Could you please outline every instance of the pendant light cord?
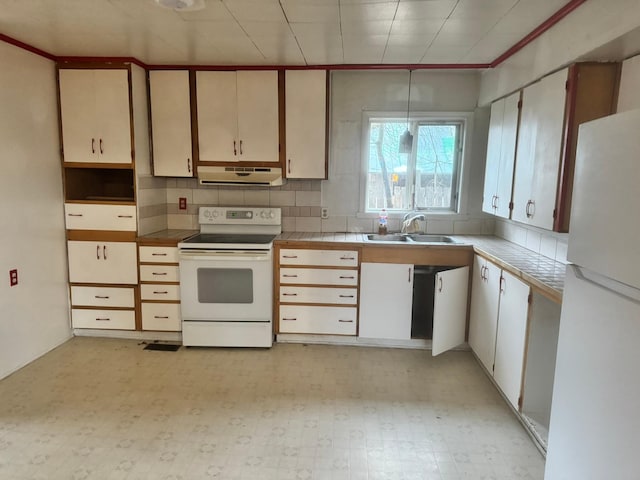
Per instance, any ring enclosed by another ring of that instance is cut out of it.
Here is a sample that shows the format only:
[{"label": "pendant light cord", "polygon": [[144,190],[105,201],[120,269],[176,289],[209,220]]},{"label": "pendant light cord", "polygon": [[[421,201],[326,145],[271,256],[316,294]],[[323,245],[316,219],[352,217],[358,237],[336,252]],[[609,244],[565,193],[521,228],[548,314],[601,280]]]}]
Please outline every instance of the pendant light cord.
[{"label": "pendant light cord", "polygon": [[411,83],[412,71],[410,68],[409,73],[409,86],[408,91],[407,110],[407,130],[409,130],[409,123],[410,105],[411,87]]}]

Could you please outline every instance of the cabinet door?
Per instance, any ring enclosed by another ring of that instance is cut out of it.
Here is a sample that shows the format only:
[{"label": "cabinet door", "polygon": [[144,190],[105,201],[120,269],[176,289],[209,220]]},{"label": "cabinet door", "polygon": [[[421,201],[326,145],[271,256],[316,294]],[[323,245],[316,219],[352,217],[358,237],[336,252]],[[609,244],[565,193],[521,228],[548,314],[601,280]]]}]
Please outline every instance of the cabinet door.
[{"label": "cabinet door", "polygon": [[188,71],[150,71],[149,76],[150,101],[153,153],[153,172],[154,176],[193,177],[190,95]]},{"label": "cabinet door", "polygon": [[64,162],[98,162],[98,141],[99,137],[96,131],[95,109],[96,102],[95,95],[94,70],[86,69],[59,69],[60,103]]},{"label": "cabinet door", "polygon": [[102,70],[82,69],[61,69],[59,73],[60,89],[60,101],[64,158],[64,162],[115,163],[132,163],[128,69],[106,69]]},{"label": "cabinet door", "polygon": [[138,283],[136,242],[68,241],[69,267],[69,282],[74,283],[134,284]]},{"label": "cabinet door", "polygon": [[512,219],[542,228],[553,230],[553,225],[563,132],[566,90],[567,70],[564,69],[524,89],[516,161],[514,184],[514,208],[512,214]]},{"label": "cabinet door", "polygon": [[279,162],[279,151],[278,76],[277,71],[237,71],[237,92],[238,134],[239,142],[238,147],[239,159],[243,161],[260,162]]},{"label": "cabinet door", "polygon": [[524,358],[527,325],[530,287],[507,272],[503,271],[501,285],[495,356],[494,379],[502,391],[516,410],[519,410],[519,400],[521,392]]},{"label": "cabinet door", "polygon": [[510,96],[505,99],[504,113],[502,127],[501,147],[498,178],[496,189],[495,214],[500,217],[505,218],[509,218],[511,213],[510,204],[512,199],[513,177],[515,165],[515,160],[520,106],[519,105],[521,96],[519,92]]},{"label": "cabinet door", "polygon": [[464,343],[467,313],[468,283],[469,267],[463,267],[437,273],[435,282],[433,324],[432,355],[436,356],[457,346]]},{"label": "cabinet door", "polygon": [[97,131],[98,135],[97,144],[97,149],[99,153],[99,163],[132,163],[131,124],[131,115],[129,97],[129,71],[124,69],[105,69],[95,71]]},{"label": "cabinet door", "polygon": [[468,340],[471,347],[488,372],[493,373],[498,312],[500,281],[501,269],[481,257],[475,256],[472,286],[470,314],[469,336]]},{"label": "cabinet door", "polygon": [[199,71],[196,75],[196,86],[199,157],[200,161],[235,162],[239,160],[238,151],[238,135],[236,91],[236,72]]},{"label": "cabinet door", "polygon": [[498,178],[500,168],[501,154],[502,135],[505,104],[505,98],[495,102],[491,105],[490,122],[489,127],[485,169],[484,188],[482,210],[488,213],[495,214],[495,198],[497,194]]},{"label": "cabinet door", "polygon": [[285,86],[286,116],[286,178],[307,178],[322,179],[326,178],[326,125],[327,107],[326,103],[327,83],[327,72],[323,70],[294,70],[286,72]]},{"label": "cabinet door", "polygon": [[385,339],[409,340],[411,336],[411,321],[413,289],[413,265],[402,264],[362,263],[361,268],[360,303],[359,337]]}]

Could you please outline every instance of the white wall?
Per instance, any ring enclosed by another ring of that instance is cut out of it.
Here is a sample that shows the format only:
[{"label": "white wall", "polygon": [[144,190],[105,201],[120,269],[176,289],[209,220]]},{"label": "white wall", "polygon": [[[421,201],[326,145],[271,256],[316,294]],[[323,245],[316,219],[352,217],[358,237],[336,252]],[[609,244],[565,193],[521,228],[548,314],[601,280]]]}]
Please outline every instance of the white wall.
[{"label": "white wall", "polygon": [[[57,100],[54,63],[15,47],[0,42],[0,172],[0,379],[67,340],[71,336],[68,301],[66,251],[57,110]],[[19,270],[19,286],[9,287],[8,271],[14,268]]]},{"label": "white wall", "polygon": [[[361,145],[363,137],[363,112],[405,112],[407,107],[408,71],[338,71],[332,73],[331,86],[331,111],[329,180],[322,182],[322,204],[329,209],[330,219],[322,221],[322,231],[373,231],[375,215],[365,215],[361,212],[360,199],[360,186],[363,173]],[[417,71],[413,73],[411,95],[411,112],[474,112],[467,150],[467,168],[463,171],[460,215],[428,215],[427,230],[434,233],[485,233],[493,231],[493,220],[481,213],[482,187],[488,125],[488,110],[476,108],[478,95],[479,80],[477,72]],[[399,220],[391,218],[390,230],[398,230],[400,226]]]},{"label": "white wall", "polygon": [[589,0],[583,4],[533,42],[495,68],[487,71],[482,75],[479,104],[484,105],[578,59],[620,60],[640,50],[640,36],[637,29],[640,25],[640,0]]},{"label": "white wall", "polygon": [[640,54],[623,62],[620,85],[617,109],[617,113],[640,108],[640,80]]}]

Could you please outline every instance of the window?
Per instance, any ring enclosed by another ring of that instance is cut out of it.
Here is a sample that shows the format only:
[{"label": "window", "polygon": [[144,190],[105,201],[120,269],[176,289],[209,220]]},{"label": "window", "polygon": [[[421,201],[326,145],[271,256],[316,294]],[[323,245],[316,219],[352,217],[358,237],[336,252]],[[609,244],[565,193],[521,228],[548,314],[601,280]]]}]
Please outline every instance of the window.
[{"label": "window", "polygon": [[369,120],[366,166],[365,211],[374,212],[384,208],[390,211],[424,210],[457,212],[458,195],[464,126],[464,119],[440,119],[436,117],[420,117],[410,118],[409,128],[413,136],[413,147],[411,153],[399,153],[399,138],[407,130],[407,120],[400,117],[394,118],[375,117],[371,116]]}]

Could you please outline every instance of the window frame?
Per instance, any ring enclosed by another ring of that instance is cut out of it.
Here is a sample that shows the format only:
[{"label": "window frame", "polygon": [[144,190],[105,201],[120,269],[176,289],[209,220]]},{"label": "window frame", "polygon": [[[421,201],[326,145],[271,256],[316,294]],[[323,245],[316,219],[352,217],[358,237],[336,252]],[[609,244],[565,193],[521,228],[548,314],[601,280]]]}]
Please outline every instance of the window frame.
[{"label": "window frame", "polygon": [[[390,216],[401,216],[406,213],[416,211],[430,215],[458,215],[462,213],[463,198],[463,187],[467,161],[469,140],[472,128],[473,112],[428,112],[419,111],[410,113],[409,120],[411,127],[411,132],[414,136],[414,147],[417,140],[418,126],[426,124],[460,124],[460,133],[457,142],[457,161],[453,173],[452,188],[452,207],[415,207],[415,176],[417,149],[412,149],[411,160],[407,165],[407,182],[411,181],[414,190],[410,195],[410,209],[386,209]],[[370,126],[372,122],[389,120],[407,123],[407,113],[398,111],[363,111],[362,128],[360,191],[360,212],[358,216],[365,217],[377,216],[381,209],[367,209],[367,199],[370,137],[371,131]]]}]

